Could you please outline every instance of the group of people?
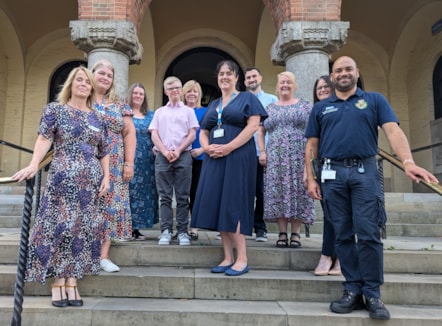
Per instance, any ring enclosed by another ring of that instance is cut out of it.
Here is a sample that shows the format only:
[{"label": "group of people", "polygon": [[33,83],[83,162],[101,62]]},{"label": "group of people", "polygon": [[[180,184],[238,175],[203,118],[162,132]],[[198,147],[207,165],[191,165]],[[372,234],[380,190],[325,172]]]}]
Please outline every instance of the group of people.
[{"label": "group of people", "polygon": [[390,319],[389,313],[381,301],[380,288],[383,282],[382,245],[379,228],[384,215],[376,162],[378,126],[384,131],[393,150],[403,162],[406,173],[412,180],[438,181],[432,174],[415,164],[406,138],[391,107],[381,94],[362,91],[357,85],[359,71],[353,58],[341,57],[334,62],[330,76],[320,76],[314,86],[314,103],[293,97],[297,87],[294,73],[287,71],[277,74],[276,96],[264,92],[261,87],[262,77],[258,67],[247,68],[244,81],[248,91],[239,91],[237,87],[240,71],[236,63],[230,60],[220,62],[216,67],[217,81],[222,96],[210,102],[207,108],[201,106],[202,90],[198,82],[191,80],[183,85],[177,77],[167,77],[162,85],[169,102],[154,112],[149,110],[145,87],[136,83],[128,89],[127,101],[115,96],[114,67],[107,61],[99,61],[90,71],[80,66],[71,72],[56,102],[45,105],[31,163],[12,177],[19,181],[34,177],[43,156],[53,144],[55,153],[31,238],[25,280],[44,283],[46,278],[53,277],[52,302],[56,307],[81,306],[83,302],[77,288],[77,280],[88,274],[98,274],[101,269],[111,272],[120,270],[109,258],[110,240],[146,239],[139,229],[152,227],[161,217],[159,245],[168,245],[172,241],[174,220],[171,199],[176,199],[176,237],[180,245],[190,245],[190,240],[198,240],[199,228],[220,232],[224,257],[210,272],[236,276],[249,272],[245,237],[256,233],[256,241],[267,241],[266,221],[277,223],[279,231],[276,247],[301,248],[301,226],[315,222],[314,200],[320,200],[324,214],[323,246],[320,259],[314,273],[318,275],[344,275],[344,296],[330,304],[330,310],[337,313],[348,313],[356,309],[367,309],[372,319]]}]

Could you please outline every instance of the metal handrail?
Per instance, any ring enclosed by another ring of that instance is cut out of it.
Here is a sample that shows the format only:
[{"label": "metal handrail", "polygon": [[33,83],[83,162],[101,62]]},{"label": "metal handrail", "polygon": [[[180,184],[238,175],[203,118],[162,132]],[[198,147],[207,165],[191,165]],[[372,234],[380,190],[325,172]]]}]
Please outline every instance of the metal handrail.
[{"label": "metal handrail", "polygon": [[[32,206],[34,191],[35,177],[32,178],[26,181],[26,187],[23,212],[22,213],[22,221],[19,250],[15,285],[13,314],[11,322],[11,326],[21,326],[21,317],[23,301],[24,288],[24,284],[28,245],[32,211]],[[38,180],[40,183],[41,177],[41,170],[50,163],[55,152],[52,150],[48,152],[40,163],[38,169]],[[7,178],[0,178],[0,183],[13,183],[17,181],[8,176]],[[10,146],[22,150],[27,150],[18,146]],[[0,144],[4,144],[3,140]],[[10,143],[7,144],[9,147]]]}]

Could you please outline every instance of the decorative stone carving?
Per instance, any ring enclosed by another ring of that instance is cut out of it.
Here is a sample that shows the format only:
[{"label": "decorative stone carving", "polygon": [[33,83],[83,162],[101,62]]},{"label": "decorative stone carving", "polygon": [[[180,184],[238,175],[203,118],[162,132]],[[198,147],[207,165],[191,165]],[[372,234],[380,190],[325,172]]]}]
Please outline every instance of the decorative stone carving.
[{"label": "decorative stone carving", "polygon": [[283,23],[276,40],[271,49],[271,54],[272,62],[277,65],[285,65],[287,57],[302,51],[310,50],[325,51],[328,55],[336,51],[345,44],[347,38],[349,26],[349,22],[333,21],[302,21],[300,22],[287,22]]},{"label": "decorative stone carving", "polygon": [[130,64],[138,64],[141,62],[143,50],[142,46],[138,39],[135,25],[131,22],[110,20],[112,21],[100,21],[78,20],[76,21],[70,21],[71,35],[71,40],[75,46],[87,53],[100,48],[106,48],[121,52],[128,56]]}]

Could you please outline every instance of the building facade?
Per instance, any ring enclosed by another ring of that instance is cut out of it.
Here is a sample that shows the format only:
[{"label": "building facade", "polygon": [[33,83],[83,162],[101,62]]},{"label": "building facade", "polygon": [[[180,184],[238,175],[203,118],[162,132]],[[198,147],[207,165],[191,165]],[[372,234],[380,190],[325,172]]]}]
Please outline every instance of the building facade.
[{"label": "building facade", "polygon": [[[150,107],[156,108],[164,103],[162,83],[167,75],[176,75],[184,81],[195,79],[203,85],[205,103],[217,95],[215,72],[216,63],[223,59],[234,59],[243,70],[248,66],[259,66],[264,77],[263,90],[274,93],[277,73],[286,70],[293,71],[297,77],[298,87],[297,96],[312,100],[314,79],[328,73],[330,63],[341,54],[354,57],[360,69],[361,83],[365,90],[381,92],[391,103],[410,142],[417,163],[442,177],[442,51],[442,0],[226,0],[222,1],[208,0],[46,0],[36,1],[14,0],[0,0],[0,139],[32,150],[43,105],[52,99],[68,70],[81,63],[91,67],[98,59],[105,58],[111,60],[116,68],[116,80],[119,93],[124,96],[128,86],[134,82],[141,82],[146,86]],[[0,176],[8,176],[29,162],[31,155],[6,146],[0,146]],[[384,167],[385,190],[398,192],[425,191],[422,187],[413,185],[402,172],[386,163]],[[385,138],[380,136],[380,146],[390,152]]]}]

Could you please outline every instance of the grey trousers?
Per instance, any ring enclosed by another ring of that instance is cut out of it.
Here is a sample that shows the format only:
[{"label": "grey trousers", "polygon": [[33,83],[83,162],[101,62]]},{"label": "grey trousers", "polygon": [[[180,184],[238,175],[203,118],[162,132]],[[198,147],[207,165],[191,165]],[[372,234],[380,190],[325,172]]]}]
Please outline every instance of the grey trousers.
[{"label": "grey trousers", "polygon": [[189,214],[189,199],[192,176],[192,158],[189,151],[184,151],[175,162],[171,163],[159,152],[155,159],[155,174],[157,191],[160,199],[160,220],[161,232],[167,229],[171,234],[173,231],[173,218],[172,201],[174,190],[176,201],[176,216],[177,226],[176,224],[177,233],[187,233]]}]

